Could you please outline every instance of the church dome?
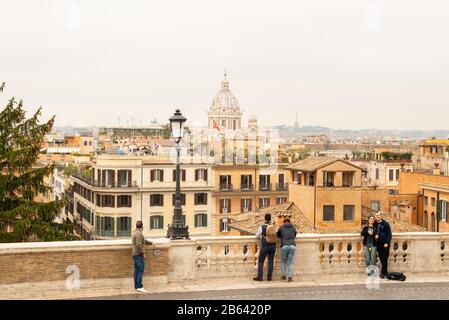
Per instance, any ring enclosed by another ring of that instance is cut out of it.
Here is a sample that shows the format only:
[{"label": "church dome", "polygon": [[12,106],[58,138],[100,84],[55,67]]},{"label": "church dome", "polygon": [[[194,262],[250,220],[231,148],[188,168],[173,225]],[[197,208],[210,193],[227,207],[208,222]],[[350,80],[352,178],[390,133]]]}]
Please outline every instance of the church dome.
[{"label": "church dome", "polygon": [[257,117],[255,113],[256,112],[252,112],[249,117],[248,120],[248,121],[253,122],[257,122]]},{"label": "church dome", "polygon": [[221,89],[216,95],[212,102],[210,109],[212,111],[220,111],[224,112],[229,111],[236,112],[240,111],[240,107],[236,98],[231,92],[229,88],[229,82],[227,81],[226,74],[224,79],[221,83]]}]

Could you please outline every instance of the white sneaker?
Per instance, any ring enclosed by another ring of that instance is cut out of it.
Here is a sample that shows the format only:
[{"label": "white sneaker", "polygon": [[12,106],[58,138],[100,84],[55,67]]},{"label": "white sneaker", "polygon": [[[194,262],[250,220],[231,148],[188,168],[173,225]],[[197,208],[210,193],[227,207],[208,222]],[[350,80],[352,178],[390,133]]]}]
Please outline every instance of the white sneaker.
[{"label": "white sneaker", "polygon": [[143,293],[149,293],[149,291],[145,289],[143,287],[141,288],[136,289],[136,291]]}]

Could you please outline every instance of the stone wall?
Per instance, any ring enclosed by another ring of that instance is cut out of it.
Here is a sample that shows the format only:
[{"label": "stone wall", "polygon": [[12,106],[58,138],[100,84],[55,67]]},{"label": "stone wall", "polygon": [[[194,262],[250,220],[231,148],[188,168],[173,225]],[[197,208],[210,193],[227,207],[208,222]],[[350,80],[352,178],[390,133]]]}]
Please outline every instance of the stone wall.
[{"label": "stone wall", "polygon": [[[105,279],[128,278],[133,277],[133,261],[131,257],[131,246],[129,240],[111,241],[91,241],[69,242],[39,243],[0,244],[0,284],[24,283],[29,282],[44,282],[65,280],[76,267],[79,271],[80,280],[95,279]],[[166,276],[168,272],[168,247],[161,245],[156,246],[148,246],[146,256],[147,276],[153,277]]]},{"label": "stone wall", "polygon": [[[96,241],[37,243],[0,244],[0,285],[52,282],[64,282],[69,276],[68,267],[75,266],[79,269],[81,282],[102,279],[99,284],[119,279],[125,279],[131,286],[133,273],[133,265],[131,257],[131,245],[129,240],[100,240]],[[256,273],[259,241],[250,236],[237,236],[233,237],[205,237],[188,240],[170,241],[166,239],[156,239],[153,245],[147,247],[146,261],[147,265],[145,281],[163,283],[190,283],[200,281],[217,281],[217,279],[251,279]],[[332,277],[349,279],[355,275],[363,275],[365,270],[363,249],[360,236],[353,234],[299,234],[297,240],[294,276],[304,280],[311,280]],[[402,233],[394,234],[391,246],[389,271],[400,271],[408,274],[449,275],[449,233],[425,233]],[[276,251],[274,278],[280,278],[280,250]]]}]

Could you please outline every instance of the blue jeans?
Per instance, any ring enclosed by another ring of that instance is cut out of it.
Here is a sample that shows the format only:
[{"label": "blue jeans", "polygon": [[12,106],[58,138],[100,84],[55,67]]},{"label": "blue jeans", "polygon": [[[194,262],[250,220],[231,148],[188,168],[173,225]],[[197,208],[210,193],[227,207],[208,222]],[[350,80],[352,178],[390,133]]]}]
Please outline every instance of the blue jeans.
[{"label": "blue jeans", "polygon": [[282,276],[286,276],[286,270],[288,266],[288,277],[291,278],[293,274],[293,264],[296,248],[294,245],[286,245],[282,247]]},{"label": "blue jeans", "polygon": [[[365,253],[365,257],[366,267],[375,266],[377,262],[377,249],[375,246],[371,245],[368,245],[364,247]],[[370,249],[371,247],[371,251]]]},{"label": "blue jeans", "polygon": [[143,287],[142,280],[145,266],[144,257],[140,255],[135,255],[137,256],[133,256],[134,264],[134,270],[135,268],[134,275],[134,285],[135,289],[141,288]]}]

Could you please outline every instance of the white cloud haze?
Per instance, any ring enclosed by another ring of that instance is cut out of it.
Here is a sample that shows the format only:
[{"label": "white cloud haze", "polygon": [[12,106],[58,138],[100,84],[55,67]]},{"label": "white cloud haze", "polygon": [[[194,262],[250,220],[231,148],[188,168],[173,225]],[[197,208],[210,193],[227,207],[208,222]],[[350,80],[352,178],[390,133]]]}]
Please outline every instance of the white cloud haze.
[{"label": "white cloud haze", "polygon": [[7,81],[7,88],[0,98],[2,107],[11,95],[22,98],[30,111],[42,104],[45,117],[56,113],[56,125],[104,125],[130,122],[146,124],[154,118],[165,122],[176,107],[180,107],[189,120],[206,124],[206,110],[219,88],[225,68],[228,72],[229,85],[246,114],[256,113],[261,125],[292,124],[297,111],[301,125],[321,125],[335,128],[426,129],[449,129],[449,2],[445,0],[350,0],[222,1],[200,0],[178,1],[92,1],[82,0],[12,1],[0,0],[0,81]]}]

